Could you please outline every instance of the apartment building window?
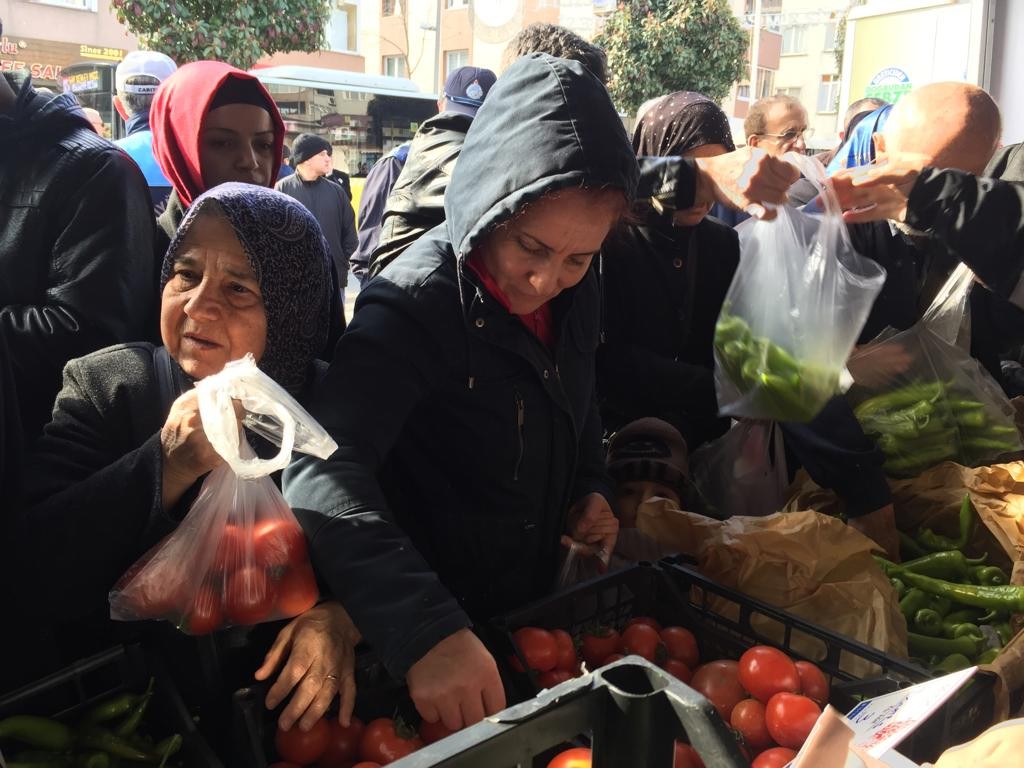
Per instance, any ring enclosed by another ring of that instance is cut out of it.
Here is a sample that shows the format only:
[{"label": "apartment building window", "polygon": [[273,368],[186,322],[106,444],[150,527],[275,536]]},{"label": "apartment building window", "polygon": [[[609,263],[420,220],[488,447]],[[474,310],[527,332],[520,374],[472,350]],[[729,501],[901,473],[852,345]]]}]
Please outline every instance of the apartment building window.
[{"label": "apartment building window", "polygon": [[468,0],[446,0],[446,9],[451,9],[464,8],[468,6]]},{"label": "apartment building window", "polygon": [[397,0],[382,0],[382,10],[381,12],[382,16],[392,16],[396,14],[396,10]]},{"label": "apartment building window", "polygon": [[349,0],[335,0],[325,29],[326,49],[332,51],[358,51],[357,16],[357,4]]},{"label": "apartment building window", "polygon": [[750,88],[749,84],[745,83],[737,85],[736,96],[737,100],[749,101],[750,97]]},{"label": "apartment building window", "polygon": [[838,26],[835,22],[830,22],[825,25],[824,52],[830,52],[835,51],[837,46],[837,40]]},{"label": "apartment building window", "polygon": [[774,94],[775,90],[774,85],[775,70],[763,68],[758,68],[758,84],[756,98],[758,99],[765,98]]},{"label": "apartment building window", "polygon": [[802,54],[806,53],[806,25],[788,25],[782,27],[782,38],[781,55],[789,55]]},{"label": "apartment building window", "polygon": [[29,2],[45,5],[61,7],[79,10],[97,12],[97,0],[29,0]]},{"label": "apartment building window", "polygon": [[819,87],[817,109],[817,113],[837,113],[840,88],[840,79],[838,75],[822,75]]},{"label": "apartment building window", "polygon": [[453,50],[445,52],[445,76],[457,69],[464,66],[468,66],[469,62],[469,52],[466,48],[461,50]]},{"label": "apartment building window", "polygon": [[384,56],[382,59],[382,71],[384,75],[395,77],[406,77],[405,66],[405,56]]},{"label": "apartment building window", "polygon": [[801,87],[780,87],[776,89],[776,95],[787,96],[799,101],[801,97]]}]

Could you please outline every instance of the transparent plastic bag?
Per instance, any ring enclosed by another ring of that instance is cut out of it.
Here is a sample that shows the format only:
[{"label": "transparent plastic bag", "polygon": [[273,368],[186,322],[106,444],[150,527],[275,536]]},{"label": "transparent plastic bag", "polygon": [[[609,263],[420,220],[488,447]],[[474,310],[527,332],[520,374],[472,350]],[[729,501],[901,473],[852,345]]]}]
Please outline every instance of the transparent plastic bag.
[{"label": "transparent plastic bag", "polygon": [[881,369],[886,348],[896,347],[905,351],[908,363],[903,370],[881,377],[860,378],[849,394],[855,404],[854,412],[866,434],[874,439],[885,456],[885,472],[893,477],[913,477],[939,462],[950,460],[968,467],[989,463],[1003,454],[1021,450],[1024,446],[1015,423],[1013,406],[999,385],[970,353],[967,297],[973,281],[973,273],[961,264],[951,275],[919,322],[902,333],[888,328],[872,342],[859,350],[850,366],[869,369],[876,358]]},{"label": "transparent plastic bag", "polygon": [[704,506],[703,513],[721,519],[737,516],[765,516],[779,511],[785,502],[787,488],[789,484],[782,431],[775,422],[751,421],[737,421],[722,437],[696,450],[691,457],[691,472],[693,485]]},{"label": "transparent plastic bag", "polygon": [[715,381],[721,415],[802,423],[813,419],[839,389],[840,374],[886,277],[883,267],[858,255],[852,247],[837,201],[824,179],[820,164],[808,158],[790,153],[785,156],[819,187],[826,212],[821,216],[804,213],[790,206],[779,207],[774,221],[750,220],[738,226],[742,259],[724,301],[715,332]]},{"label": "transparent plastic bag", "polygon": [[[178,528],[138,560],[121,578],[110,593],[111,618],[118,620],[166,619],[188,634],[201,635],[230,625],[248,625],[298,615],[313,606],[318,598],[317,583],[309,560],[305,535],[270,475],[288,465],[293,449],[326,459],[337,446],[318,423],[284,389],[258,369],[251,355],[196,383],[200,413],[207,438],[226,463],[209,473],[188,513]],[[282,448],[273,459],[259,460],[239,428],[233,401],[238,400],[246,410],[244,422]]]}]

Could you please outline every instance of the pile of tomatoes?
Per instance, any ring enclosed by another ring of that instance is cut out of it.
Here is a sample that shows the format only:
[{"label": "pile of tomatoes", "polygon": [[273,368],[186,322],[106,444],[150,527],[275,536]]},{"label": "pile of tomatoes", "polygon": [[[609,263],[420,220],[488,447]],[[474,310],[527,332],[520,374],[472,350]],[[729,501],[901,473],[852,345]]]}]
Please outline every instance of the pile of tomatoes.
[{"label": "pile of tomatoes", "polygon": [[378,718],[366,724],[357,717],[353,717],[349,726],[343,726],[334,718],[322,718],[307,732],[301,731],[297,725],[286,731],[278,728],[275,735],[275,744],[281,762],[274,763],[268,768],[298,768],[302,766],[315,766],[319,768],[379,768],[411,754],[426,745],[436,742],[452,733],[442,722],[432,723],[423,720],[418,730],[407,724],[400,718]]},{"label": "pile of tomatoes", "polygon": [[121,580],[126,583],[123,593],[139,619],[167,619],[173,621],[187,634],[202,635],[229,625],[251,625],[270,620],[295,616],[311,608],[317,601],[318,587],[309,559],[304,533],[295,521],[276,517],[256,521],[254,525],[246,527],[228,523],[221,532],[212,562],[197,585],[198,575],[154,549],[154,558],[141,563]]},{"label": "pile of tomatoes", "polygon": [[[790,761],[805,741],[829,696],[828,682],[821,670],[809,661],[793,661],[783,651],[767,646],[753,646],[737,660],[721,659],[702,664],[695,635],[684,627],[663,627],[651,617],[635,617],[620,631],[605,626],[584,630],[578,648],[567,631],[525,627],[512,634],[520,655],[511,662],[521,672],[524,664],[536,673],[539,686],[546,689],[581,673],[580,655],[588,670],[594,670],[630,655],[638,655],[657,665],[707,698],[725,723],[732,727],[742,748],[753,760],[753,768],[779,768]],[[704,764],[689,745],[679,743],[676,751],[675,768],[695,768]]]}]

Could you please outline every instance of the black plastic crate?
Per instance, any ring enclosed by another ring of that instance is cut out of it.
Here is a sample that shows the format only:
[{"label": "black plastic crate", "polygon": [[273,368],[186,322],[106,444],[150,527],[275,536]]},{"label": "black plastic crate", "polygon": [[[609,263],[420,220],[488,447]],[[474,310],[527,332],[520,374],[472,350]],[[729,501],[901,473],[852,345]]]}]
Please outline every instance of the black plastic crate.
[{"label": "black plastic crate", "polygon": [[138,644],[114,648],[80,661],[60,671],[19,689],[0,699],[0,718],[21,714],[49,717],[73,723],[92,705],[124,691],[141,692],[146,688],[151,677],[155,679],[153,693],[144,720],[151,735],[157,739],[179,732],[183,738],[182,748],[173,761],[192,768],[223,768],[223,764],[206,743],[159,658],[145,652]]},{"label": "black plastic crate", "polygon": [[391,764],[395,768],[520,768],[537,764],[536,758],[583,736],[593,749],[593,768],[619,768],[623,766],[644,766],[648,768],[672,768],[675,740],[685,739],[698,751],[706,765],[718,768],[740,768],[748,765],[731,733],[706,699],[647,661],[633,656],[558,686]]}]

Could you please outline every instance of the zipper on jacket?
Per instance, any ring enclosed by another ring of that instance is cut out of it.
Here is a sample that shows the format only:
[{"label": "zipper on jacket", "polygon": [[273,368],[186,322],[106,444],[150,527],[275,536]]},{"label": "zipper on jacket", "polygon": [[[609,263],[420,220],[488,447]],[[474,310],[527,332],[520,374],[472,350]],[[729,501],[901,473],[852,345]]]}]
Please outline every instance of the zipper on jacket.
[{"label": "zipper on jacket", "polygon": [[517,482],[519,478],[519,473],[524,456],[525,442],[525,403],[520,393],[515,390],[514,395],[515,413],[518,443],[518,456],[515,464],[513,478]]}]

